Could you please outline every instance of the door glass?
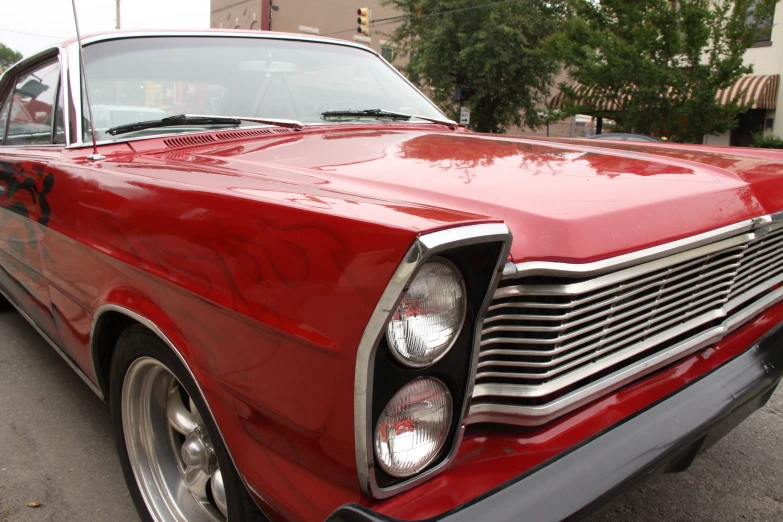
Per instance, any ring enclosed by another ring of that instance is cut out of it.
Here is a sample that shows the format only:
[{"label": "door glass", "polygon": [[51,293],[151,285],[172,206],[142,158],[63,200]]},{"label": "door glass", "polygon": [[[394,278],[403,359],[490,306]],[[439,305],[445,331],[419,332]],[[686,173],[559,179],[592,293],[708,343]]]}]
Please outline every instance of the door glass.
[{"label": "door glass", "polygon": [[51,136],[54,114],[54,107],[59,79],[59,63],[51,62],[30,73],[20,76],[17,80],[12,99],[10,120],[5,143],[11,145],[46,144],[51,143]]}]

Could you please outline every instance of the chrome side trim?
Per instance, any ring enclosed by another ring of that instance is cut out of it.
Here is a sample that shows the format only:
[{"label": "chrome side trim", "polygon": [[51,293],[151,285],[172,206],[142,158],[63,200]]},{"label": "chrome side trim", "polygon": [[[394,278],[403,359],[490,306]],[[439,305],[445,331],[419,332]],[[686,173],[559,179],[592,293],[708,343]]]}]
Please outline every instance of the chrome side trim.
[{"label": "chrome side trim", "polygon": [[599,261],[584,264],[534,261],[523,262],[515,264],[510,262],[504,267],[503,273],[504,279],[510,279],[542,275],[558,277],[588,277],[637,265],[682,252],[735,236],[744,232],[748,232],[759,226],[757,220],[770,219],[770,224],[774,218],[776,223],[783,218],[783,212],[762,218],[750,219],[714,230],[642,250]]},{"label": "chrome side trim", "polygon": [[[91,328],[90,341],[90,357],[98,379],[99,372],[97,367],[96,346],[94,340],[97,325],[101,317],[108,312],[116,312],[124,315],[143,325],[151,331],[165,343],[174,353],[177,358],[184,367],[195,384],[198,393],[201,399],[206,406],[209,415],[231,460],[232,464],[239,474],[243,482],[250,489],[251,489],[244,477],[239,471],[232,453],[218,424],[212,411],[211,407],[204,394],[200,384],[194,375],[189,365],[175,345],[155,323],[145,317],[119,305],[111,304],[107,304],[98,308],[94,314]],[[258,495],[257,491],[253,489],[260,499],[264,495]],[[263,511],[261,506],[257,506]]]},{"label": "chrome side trim", "polygon": [[100,389],[76,364],[34,321],[15,301],[8,296],[4,290],[0,289],[0,293],[17,311],[55,351],[70,367],[101,400],[104,400],[104,395]]},{"label": "chrome side trim", "polygon": [[[780,288],[727,319],[723,324],[700,333],[673,346],[662,352],[656,353],[630,366],[619,370],[570,394],[542,406],[521,406],[486,404],[473,404],[464,423],[495,422],[528,426],[538,426],[548,422],[595,400],[597,396],[607,394],[671,363],[675,360],[684,357],[719,341],[731,332],[768,307],[783,300],[783,288]],[[474,398],[488,394],[493,385],[476,385]],[[712,319],[723,317],[727,314],[730,306],[724,306],[721,310],[710,313]],[[493,395],[518,396],[505,390],[491,390]],[[679,333],[683,333],[691,328],[687,323],[678,329]]]},{"label": "chrome side trim", "polygon": [[444,470],[455,457],[464,433],[464,424],[461,425],[448,455],[441,463],[415,477],[389,488],[380,488],[375,480],[371,417],[373,376],[375,353],[385,330],[385,326],[401,298],[404,289],[420,265],[433,256],[444,251],[467,245],[494,242],[503,243],[494,276],[488,288],[477,317],[470,371],[465,398],[460,410],[455,412],[460,424],[464,418],[472,395],[478,361],[480,337],[485,314],[501,276],[503,264],[508,257],[512,239],[511,233],[505,224],[495,223],[462,226],[425,234],[418,237],[408,251],[392,277],[378,302],[359,343],[357,352],[354,391],[354,423],[357,471],[362,490],[367,494],[380,499],[386,498],[411,488]]},{"label": "chrome side trim", "polygon": [[201,398],[207,406],[213,421],[216,421],[200,386],[188,364],[180,352],[170,340],[155,323],[145,317],[119,305],[111,304],[107,304],[98,308],[94,314],[91,327],[90,340],[90,357],[96,376],[101,375],[97,364],[98,360],[97,355],[98,348],[96,344],[95,336],[98,324],[102,316],[108,312],[116,312],[124,315],[143,325],[151,331],[165,343],[174,353],[180,362],[186,369],[189,375],[195,383]]}]

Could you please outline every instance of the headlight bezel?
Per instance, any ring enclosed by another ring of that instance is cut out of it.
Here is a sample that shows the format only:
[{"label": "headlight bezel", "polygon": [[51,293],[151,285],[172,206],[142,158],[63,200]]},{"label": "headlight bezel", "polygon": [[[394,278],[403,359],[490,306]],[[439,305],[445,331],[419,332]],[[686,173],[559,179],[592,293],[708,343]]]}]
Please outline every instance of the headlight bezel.
[{"label": "headlight bezel", "polygon": [[388,348],[396,360],[407,367],[414,369],[422,369],[430,367],[436,364],[447,355],[457,341],[461,333],[465,323],[468,307],[467,290],[464,277],[461,271],[452,261],[445,257],[439,256],[434,256],[421,264],[413,275],[403,290],[403,294],[392,313],[392,317],[400,307],[405,295],[421,273],[428,265],[440,263],[448,267],[456,274],[462,294],[462,308],[458,322],[453,337],[446,347],[442,349],[441,353],[432,360],[428,362],[418,363],[402,355],[393,345],[392,339],[389,337],[392,318],[388,321],[385,335]]},{"label": "headlight bezel", "polygon": [[[463,420],[466,414],[475,379],[481,328],[483,320],[508,258],[512,237],[506,225],[501,223],[463,225],[418,235],[392,275],[366,326],[357,351],[354,384],[354,424],[356,467],[361,488],[364,493],[377,499],[388,498],[413,487],[443,471],[456,456],[464,431]],[[435,257],[444,257],[455,264],[464,281],[468,303],[466,314],[456,341],[441,359],[427,368],[415,369],[398,363],[386,341],[386,326],[402,297],[404,290],[422,265]],[[453,397],[453,416],[447,440],[438,456],[419,474],[401,479],[393,477],[384,472],[375,460],[374,443],[374,429],[380,412],[399,389],[419,375],[432,375],[443,381]]]}]

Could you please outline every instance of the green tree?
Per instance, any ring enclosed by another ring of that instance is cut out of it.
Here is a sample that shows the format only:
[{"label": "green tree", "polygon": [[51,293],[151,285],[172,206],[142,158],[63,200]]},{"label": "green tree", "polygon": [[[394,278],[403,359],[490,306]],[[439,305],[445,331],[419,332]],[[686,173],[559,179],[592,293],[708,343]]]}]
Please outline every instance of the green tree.
[{"label": "green tree", "polygon": [[6,69],[18,61],[22,59],[22,54],[0,43],[0,72]]},{"label": "green tree", "polygon": [[[552,48],[564,61],[572,79],[592,91],[587,101],[575,102],[579,97],[575,89],[562,85],[569,100],[567,113],[584,113],[613,118],[619,129],[669,138],[681,142],[694,142],[702,135],[724,133],[737,125],[737,115],[746,109],[738,104],[738,98],[723,106],[716,102],[717,91],[730,85],[741,76],[752,72],[752,67],[743,66],[743,55],[761,33],[769,30],[769,22],[777,0],[571,0],[574,14],[564,25],[564,30],[551,39]],[[621,109],[616,112],[601,111],[601,106],[588,101],[610,100]]]},{"label": "green tree", "polygon": [[[538,112],[559,68],[554,58],[541,45],[557,30],[566,12],[566,0],[519,0],[501,3],[497,0],[387,0],[383,2],[408,15],[392,33],[391,38],[401,55],[410,59],[403,69],[410,79],[429,94],[439,106],[457,119],[460,104],[471,108],[471,129],[483,132],[501,132],[513,125],[537,126],[541,124]],[[475,94],[465,103],[454,102],[454,72],[464,79]]]}]

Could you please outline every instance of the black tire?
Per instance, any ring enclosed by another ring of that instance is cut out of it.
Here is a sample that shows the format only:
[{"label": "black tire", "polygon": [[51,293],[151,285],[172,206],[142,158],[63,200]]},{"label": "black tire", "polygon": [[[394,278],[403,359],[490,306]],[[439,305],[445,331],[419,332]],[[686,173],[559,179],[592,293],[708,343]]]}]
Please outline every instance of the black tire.
[{"label": "black tire", "polygon": [[11,304],[6,298],[1,295],[0,296],[0,311],[9,310],[13,308]]},{"label": "black tire", "polygon": [[161,363],[175,376],[202,414],[205,427],[212,442],[225,485],[228,505],[228,522],[259,522],[268,520],[250,496],[240,478],[223,443],[221,436],[195,383],[187,370],[168,346],[149,330],[141,325],[135,325],[128,328],[119,339],[111,362],[109,399],[118,453],[124,477],[136,508],[142,520],[146,522],[155,522],[146,505],[132,469],[126,444],[122,418],[122,389],[125,376],[133,361],[141,357],[150,357]]}]

